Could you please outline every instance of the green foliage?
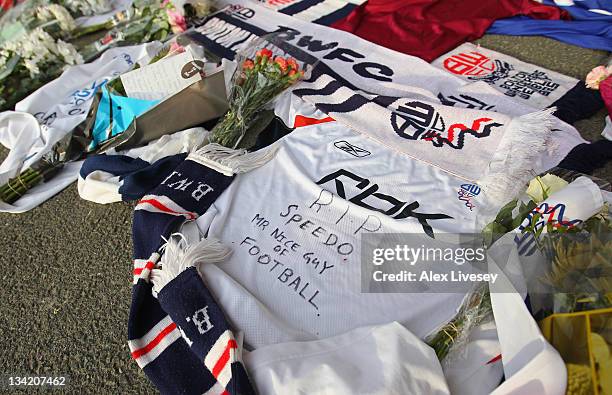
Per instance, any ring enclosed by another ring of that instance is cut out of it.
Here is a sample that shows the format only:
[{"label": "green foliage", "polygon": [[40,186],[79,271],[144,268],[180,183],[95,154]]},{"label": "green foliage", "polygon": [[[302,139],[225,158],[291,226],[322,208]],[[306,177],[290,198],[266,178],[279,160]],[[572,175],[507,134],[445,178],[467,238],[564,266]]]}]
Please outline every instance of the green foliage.
[{"label": "green foliage", "polygon": [[[166,40],[172,32],[166,9],[159,0],[136,0],[132,6],[131,18],[116,26],[111,21],[98,25],[82,29],[78,28],[71,32],[62,31],[57,29],[57,23],[48,23],[44,25],[44,30],[56,39],[60,38],[65,41],[73,43],[86,61],[90,61],[100,54],[97,43],[90,40],[82,39],[74,41],[76,38],[102,30],[112,29],[112,36],[117,38],[113,45],[133,45],[157,40],[162,41]],[[32,76],[29,70],[25,68],[23,61],[15,54],[8,58],[0,68],[0,111],[12,110],[16,104],[37,89],[59,76],[64,68],[63,60],[59,59],[39,64],[40,73]],[[28,31],[40,26],[32,10],[26,8],[19,20]]]},{"label": "green foliage", "polygon": [[519,204],[518,199],[514,199],[501,208],[494,221],[488,224],[483,230],[485,246],[489,247],[497,240],[505,234],[517,228],[524,220],[537,206],[537,204],[531,200],[526,203],[521,201]]}]

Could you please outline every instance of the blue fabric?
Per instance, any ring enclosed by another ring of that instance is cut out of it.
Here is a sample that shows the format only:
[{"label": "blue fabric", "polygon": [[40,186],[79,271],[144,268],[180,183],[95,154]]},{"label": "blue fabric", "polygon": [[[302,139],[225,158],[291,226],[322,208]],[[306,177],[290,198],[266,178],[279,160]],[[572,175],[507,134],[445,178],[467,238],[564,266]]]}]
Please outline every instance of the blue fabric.
[{"label": "blue fabric", "polygon": [[356,4],[349,3],[341,8],[336,10],[329,14],[323,16],[313,21],[314,23],[326,26],[330,26],[334,23],[348,16],[357,6]]},{"label": "blue fabric", "polygon": [[141,159],[122,155],[96,155],[88,157],[84,162],[80,171],[80,177],[84,179],[91,173],[95,171],[102,171],[120,177],[118,178],[124,182],[118,191],[124,201],[133,201],[139,199],[157,186],[186,158],[187,153],[183,153],[165,157],[158,160],[152,164]]},{"label": "blue fabric", "polygon": [[[556,6],[568,12],[574,20],[605,21],[612,22],[612,3],[610,0],[574,0],[574,6],[563,6],[557,3],[553,0],[543,0],[543,4],[547,5]],[[604,12],[596,12],[593,10],[599,10]],[[606,12],[611,14],[606,16]]]},{"label": "blue fabric", "polygon": [[[587,48],[612,51],[612,15],[606,15],[606,13],[612,14],[612,0],[574,0],[574,6],[561,6],[553,0],[543,0],[544,4],[558,7],[566,11],[572,16],[573,20],[569,21],[559,20],[538,20],[523,16],[496,20],[486,33],[492,34],[515,35],[526,36],[539,35],[551,38],[567,43]],[[600,10],[600,12],[593,11]]]},{"label": "blue fabric", "polygon": [[[159,390],[160,393],[165,395],[186,394],[200,395],[206,393],[217,382],[208,369],[203,368],[203,363],[197,358],[185,357],[185,355],[196,355],[191,353],[188,345],[183,341],[175,341],[156,359],[156,363],[149,364],[143,369],[145,373]],[[177,392],[177,388],[181,388],[181,392]],[[193,380],[194,377],[198,377],[198,380]],[[185,388],[185,383],[190,384]],[[176,367],[172,369],[168,369],[168,367]]]},{"label": "blue fabric", "polygon": [[183,153],[162,158],[147,167],[136,170],[122,177],[123,183],[118,192],[120,193],[124,201],[131,201],[139,199],[158,185],[186,158],[187,154]]},{"label": "blue fabric", "polygon": [[160,100],[143,100],[131,98],[110,94],[106,87],[102,87],[102,96],[97,110],[92,133],[93,140],[90,145],[89,150],[95,149],[98,145],[111,138],[125,131],[130,125],[134,119],[158,103]]},{"label": "blue fabric", "polygon": [[291,16],[304,11],[323,2],[325,0],[305,0],[298,2],[294,3],[278,11],[284,14]]},{"label": "blue fabric", "polygon": [[84,179],[91,173],[95,171],[103,171],[113,175],[122,177],[135,171],[143,169],[150,165],[148,162],[140,159],[122,155],[110,155],[102,154],[87,157],[80,170],[80,177]]},{"label": "blue fabric", "polygon": [[[348,3],[334,10],[329,9],[329,13],[322,15],[317,19],[312,21],[314,23],[329,26],[335,22],[348,16],[357,6],[356,4]],[[324,0],[304,0],[295,2],[284,8],[277,10],[281,13],[292,16],[301,12],[303,12],[324,2]]]},{"label": "blue fabric", "polygon": [[[226,331],[232,331],[221,309],[210,292],[205,286],[195,267],[190,267],[181,273],[166,285],[160,292],[158,296],[159,303],[181,330],[190,343],[190,349],[197,357],[198,361],[204,361],[217,341],[220,339],[224,340]],[[227,361],[232,372],[232,377],[226,388],[228,394],[255,395],[253,389],[249,383],[242,363]],[[214,378],[209,371],[204,381],[208,383],[214,383]],[[198,316],[208,321],[196,322]]]}]

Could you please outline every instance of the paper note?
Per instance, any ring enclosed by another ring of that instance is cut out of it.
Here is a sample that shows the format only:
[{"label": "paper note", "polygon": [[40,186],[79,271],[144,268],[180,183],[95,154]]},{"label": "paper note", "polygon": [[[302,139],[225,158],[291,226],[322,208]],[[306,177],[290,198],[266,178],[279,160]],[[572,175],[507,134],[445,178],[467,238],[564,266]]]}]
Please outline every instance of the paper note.
[{"label": "paper note", "polygon": [[126,93],[128,97],[146,100],[161,100],[178,92],[201,79],[199,71],[204,62],[196,61],[190,52],[187,51],[168,58],[160,60],[154,63],[121,75],[121,79]]}]

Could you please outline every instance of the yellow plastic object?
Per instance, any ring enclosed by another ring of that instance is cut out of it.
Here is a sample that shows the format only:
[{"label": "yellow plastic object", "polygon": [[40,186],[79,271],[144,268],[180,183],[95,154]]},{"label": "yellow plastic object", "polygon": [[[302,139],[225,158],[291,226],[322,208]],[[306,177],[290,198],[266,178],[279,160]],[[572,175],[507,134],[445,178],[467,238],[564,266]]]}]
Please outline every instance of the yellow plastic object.
[{"label": "yellow plastic object", "polygon": [[612,395],[612,308],[580,312],[555,314],[539,322],[544,337],[557,349],[564,360],[568,369],[568,380],[567,395]]}]

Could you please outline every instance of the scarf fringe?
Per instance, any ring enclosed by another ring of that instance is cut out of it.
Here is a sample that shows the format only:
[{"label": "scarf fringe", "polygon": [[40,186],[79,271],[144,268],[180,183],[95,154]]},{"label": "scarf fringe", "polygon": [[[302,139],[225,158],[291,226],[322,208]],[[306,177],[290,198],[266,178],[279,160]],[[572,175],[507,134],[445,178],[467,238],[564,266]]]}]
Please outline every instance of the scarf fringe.
[{"label": "scarf fringe", "polygon": [[527,114],[512,120],[501,142],[497,152],[504,152],[506,156],[491,163],[487,172],[478,182],[484,189],[487,197],[492,204],[497,205],[504,204],[522,192],[528,181],[535,176],[534,164],[538,161],[544,151],[554,150],[556,146],[552,145],[551,137],[553,132],[554,114],[557,109],[553,107],[544,110]]},{"label": "scarf fringe", "polygon": [[203,239],[197,243],[189,245],[185,237],[179,233],[174,233],[162,248],[164,250],[164,254],[160,262],[161,268],[152,270],[150,279],[153,284],[153,292],[158,293],[170,282],[185,270],[196,265],[196,263],[217,263],[226,260],[231,254],[231,250],[216,239]]},{"label": "scarf fringe", "polygon": [[188,158],[223,174],[227,176],[248,172],[262,166],[272,159],[275,155],[277,150],[276,146],[250,153],[243,149],[231,149],[215,143],[211,143],[191,153]]}]

